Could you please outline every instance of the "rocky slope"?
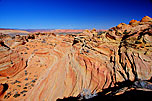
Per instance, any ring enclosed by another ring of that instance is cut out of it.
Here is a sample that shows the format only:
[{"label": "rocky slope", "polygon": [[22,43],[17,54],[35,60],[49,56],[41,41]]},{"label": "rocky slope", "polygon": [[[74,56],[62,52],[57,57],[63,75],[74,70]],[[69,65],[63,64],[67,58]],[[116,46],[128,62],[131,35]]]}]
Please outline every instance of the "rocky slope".
[{"label": "rocky slope", "polygon": [[[49,100],[53,101],[53,100],[66,98],[70,96],[76,97],[86,90],[91,92],[91,94],[101,92],[107,89],[114,87],[119,87],[121,83],[128,82],[133,82],[134,87],[130,88],[128,86],[120,90],[116,91],[115,95],[124,93],[125,92],[136,88],[140,88],[148,90],[151,90],[151,83],[144,80],[150,80],[152,76],[152,18],[146,16],[140,21],[136,21],[134,20],[130,21],[129,25],[122,23],[117,26],[112,28],[107,31],[97,33],[95,29],[91,31],[87,30],[82,33],[78,34],[64,35],[56,35],[52,33],[43,34],[39,33],[31,34],[27,36],[16,36],[13,40],[10,36],[1,35],[0,48],[0,99],[3,100]],[[112,90],[106,93],[112,93]]]}]

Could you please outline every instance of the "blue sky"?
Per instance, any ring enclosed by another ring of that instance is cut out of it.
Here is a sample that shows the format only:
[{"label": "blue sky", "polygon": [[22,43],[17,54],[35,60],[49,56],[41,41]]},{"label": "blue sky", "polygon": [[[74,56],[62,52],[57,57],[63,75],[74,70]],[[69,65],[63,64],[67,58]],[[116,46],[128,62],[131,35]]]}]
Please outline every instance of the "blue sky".
[{"label": "blue sky", "polygon": [[0,28],[15,28],[24,29],[22,28],[29,29],[90,29],[94,28],[99,29],[107,29],[116,25],[122,22],[127,23],[132,19],[141,20],[141,18],[147,15],[151,17],[152,17],[152,0],[0,0]]}]

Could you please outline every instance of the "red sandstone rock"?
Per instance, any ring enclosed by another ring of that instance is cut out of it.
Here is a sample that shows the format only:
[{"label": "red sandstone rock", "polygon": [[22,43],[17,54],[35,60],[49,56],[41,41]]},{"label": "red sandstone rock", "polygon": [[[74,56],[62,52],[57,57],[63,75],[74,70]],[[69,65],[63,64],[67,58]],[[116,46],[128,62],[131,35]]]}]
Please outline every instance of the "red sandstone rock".
[{"label": "red sandstone rock", "polygon": [[1,46],[0,49],[0,77],[5,77],[9,76],[8,77],[16,75],[18,72],[25,68],[25,61],[20,56],[17,52],[17,51],[10,50],[9,48],[5,46]]},{"label": "red sandstone rock", "polygon": [[[111,31],[107,31],[98,36],[92,35],[95,30],[92,32],[88,30],[84,32],[77,35],[51,35],[46,33],[38,35],[34,34],[28,36],[29,41],[23,45],[18,45],[12,49],[2,46],[0,48],[0,83],[7,83],[9,87],[3,97],[0,98],[3,100],[45,100],[49,100],[53,101],[57,99],[72,96],[77,96],[85,89],[89,89],[92,93],[93,91],[100,92],[105,88],[114,87],[118,83],[123,82],[128,80],[132,81],[139,80],[150,80],[152,73],[152,65],[151,30],[151,23],[144,23],[143,21],[142,25],[133,26],[125,24],[121,24],[116,27]],[[0,84],[0,93],[3,88]],[[119,36],[117,32],[122,33]]]},{"label": "red sandstone rock", "polygon": [[139,24],[141,22],[136,20],[131,20],[129,23],[130,25],[135,26]]},{"label": "red sandstone rock", "polygon": [[4,89],[3,85],[0,84],[0,96],[1,96],[3,92],[3,87]]},{"label": "red sandstone rock", "polygon": [[152,18],[148,16],[146,16],[142,18],[141,22],[147,22],[152,21]]}]

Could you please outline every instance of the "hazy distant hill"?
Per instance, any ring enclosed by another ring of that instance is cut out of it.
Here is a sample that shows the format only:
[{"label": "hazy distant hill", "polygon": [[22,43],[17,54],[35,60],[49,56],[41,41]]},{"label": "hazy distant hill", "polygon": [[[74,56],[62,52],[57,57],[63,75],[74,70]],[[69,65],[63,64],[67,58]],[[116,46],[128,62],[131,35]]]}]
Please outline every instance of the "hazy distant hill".
[{"label": "hazy distant hill", "polygon": [[20,29],[22,30],[30,32],[49,32],[55,29]]},{"label": "hazy distant hill", "polygon": [[0,33],[13,35],[20,34],[21,35],[25,35],[29,33],[28,31],[22,30],[10,29],[4,28],[0,28]]},{"label": "hazy distant hill", "polygon": [[63,33],[76,32],[81,32],[85,29],[20,29],[23,30],[30,32],[46,32],[59,33]]},{"label": "hazy distant hill", "polygon": [[[75,33],[82,32],[86,29],[21,29],[29,32],[46,32],[59,33]],[[98,29],[100,30],[96,30],[99,31],[106,31],[103,29]]]},{"label": "hazy distant hill", "polygon": [[[34,33],[38,32],[45,33],[49,33],[47,32],[58,34],[73,33],[79,33],[84,31],[86,29],[12,29],[4,28],[0,28],[0,33],[14,35],[18,34],[23,35],[25,35],[29,33]],[[99,31],[106,31],[103,29],[98,29],[100,30],[96,30]]]}]

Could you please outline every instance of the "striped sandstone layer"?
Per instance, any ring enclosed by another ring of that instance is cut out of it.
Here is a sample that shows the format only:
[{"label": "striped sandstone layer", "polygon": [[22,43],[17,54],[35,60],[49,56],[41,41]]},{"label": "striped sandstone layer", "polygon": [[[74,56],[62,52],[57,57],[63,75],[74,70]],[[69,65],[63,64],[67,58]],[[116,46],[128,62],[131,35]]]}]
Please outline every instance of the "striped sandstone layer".
[{"label": "striped sandstone layer", "polygon": [[[48,100],[53,101],[57,99],[72,96],[76,97],[85,89],[89,89],[93,93],[94,91],[98,92],[102,92],[104,89],[116,86],[117,82],[129,81],[150,80],[152,76],[152,23],[150,19],[148,21],[143,20],[136,25],[132,25],[120,24],[120,25],[102,33],[97,33],[95,29],[91,31],[86,31],[82,33],[75,35],[55,35],[51,34],[39,35],[35,35],[35,39],[28,39],[28,42],[9,49],[6,49],[5,52],[7,55],[11,51],[17,55],[8,55],[14,57],[14,65],[16,62],[15,68],[19,69],[12,69],[10,64],[10,72],[4,72],[4,67],[1,62],[0,66],[3,66],[0,72],[3,77],[0,78],[0,88],[1,100],[36,100],[34,101]],[[8,89],[4,91],[4,84],[8,84]],[[2,57],[6,57],[4,53],[3,53]],[[11,62],[7,60],[7,61],[3,63]],[[23,57],[21,58],[15,58],[17,57]]]}]

